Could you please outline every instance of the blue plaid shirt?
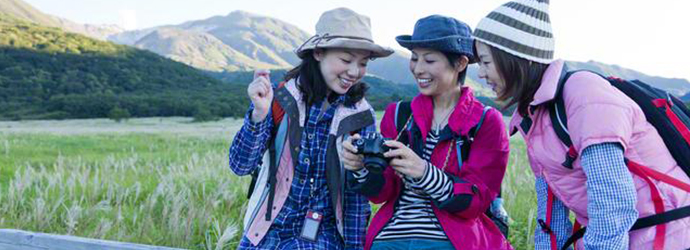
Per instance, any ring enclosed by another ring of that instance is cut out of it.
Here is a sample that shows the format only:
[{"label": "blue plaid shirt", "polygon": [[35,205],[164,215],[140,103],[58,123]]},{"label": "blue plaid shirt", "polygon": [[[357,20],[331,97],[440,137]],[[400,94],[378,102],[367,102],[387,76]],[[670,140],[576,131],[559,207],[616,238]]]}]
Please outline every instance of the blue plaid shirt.
[{"label": "blue plaid shirt", "polygon": [[[344,241],[339,235],[336,227],[334,210],[325,177],[327,144],[331,122],[336,109],[345,100],[343,95],[334,101],[322,113],[322,103],[317,103],[309,108],[300,144],[299,163],[295,168],[294,176],[290,192],[285,204],[273,223],[268,233],[257,247],[252,246],[245,236],[240,243],[239,249],[362,249],[367,225],[370,213],[370,207],[366,198],[346,189],[344,196]],[[239,175],[248,174],[258,165],[267,146],[273,126],[271,114],[263,122],[252,123],[249,117],[252,110],[250,106],[250,110],[245,118],[245,124],[237,134],[230,149],[229,160],[231,169]],[[305,216],[308,210],[319,212],[324,216],[320,226],[317,242],[313,242],[301,239],[300,236]],[[376,128],[373,124],[363,129],[359,133],[366,134],[376,132]]]},{"label": "blue plaid shirt", "polygon": [[[589,222],[584,238],[585,249],[592,250],[598,249],[607,250],[628,249],[629,236],[628,231],[639,217],[636,208],[636,190],[630,173],[625,164],[622,146],[617,143],[603,143],[587,147],[581,154],[581,163],[587,177],[586,181],[588,202],[587,207]],[[559,250],[572,233],[572,225],[569,219],[569,210],[558,198],[554,197],[552,211],[552,221],[551,228],[556,236]],[[538,200],[538,219],[545,220],[547,201],[547,191],[548,185],[543,178],[537,178],[535,183]],[[549,235],[544,233],[538,225],[535,232],[535,250],[551,250]]]}]

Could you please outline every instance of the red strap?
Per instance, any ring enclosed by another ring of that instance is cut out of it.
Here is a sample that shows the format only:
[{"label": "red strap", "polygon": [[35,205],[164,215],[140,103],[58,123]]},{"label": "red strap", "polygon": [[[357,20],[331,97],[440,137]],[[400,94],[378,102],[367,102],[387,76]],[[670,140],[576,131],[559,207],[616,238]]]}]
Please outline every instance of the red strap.
[{"label": "red strap", "polygon": [[[573,233],[574,233],[580,230],[581,228],[581,224],[576,220],[578,219],[576,219],[573,226]],[[577,247],[577,241],[579,240],[575,240],[573,243],[574,248],[576,249]]]},{"label": "red strap", "polygon": [[[664,205],[659,191],[655,184],[651,180],[649,175],[644,169],[644,167],[638,164],[628,160],[627,165],[630,171],[641,178],[647,183],[650,188],[651,195],[656,214],[664,213]],[[666,224],[661,224],[656,226],[656,235],[654,240],[653,249],[656,250],[663,250],[664,246],[666,228]]]},{"label": "red strap", "polygon": [[666,115],[670,120],[674,126],[681,134],[685,141],[690,145],[690,131],[677,115],[673,112],[671,106],[673,105],[666,99],[655,99],[651,102],[658,108],[665,107],[665,111]]},{"label": "red strap", "polygon": [[630,164],[634,164],[638,166],[638,168],[642,171],[648,176],[652,178],[670,185],[685,191],[690,192],[690,184],[682,182],[682,181],[677,179],[673,177],[657,171],[648,167],[640,165],[636,163],[632,162],[630,162]]},{"label": "red strap", "polygon": [[[271,108],[272,110],[272,114],[274,125],[277,129],[277,127],[281,122],[285,113],[285,111],[279,103],[274,101]],[[278,88],[282,88],[285,84],[287,82],[280,82]]]},{"label": "red strap", "polygon": [[576,159],[578,156],[579,155],[574,146],[570,146],[568,150],[567,154],[574,159]]},{"label": "red strap", "polygon": [[557,250],[557,242],[555,233],[550,229],[552,224],[551,222],[552,220],[553,195],[552,191],[551,191],[550,187],[547,187],[547,199],[546,224],[549,228],[549,233],[551,245],[551,249],[553,250]]}]

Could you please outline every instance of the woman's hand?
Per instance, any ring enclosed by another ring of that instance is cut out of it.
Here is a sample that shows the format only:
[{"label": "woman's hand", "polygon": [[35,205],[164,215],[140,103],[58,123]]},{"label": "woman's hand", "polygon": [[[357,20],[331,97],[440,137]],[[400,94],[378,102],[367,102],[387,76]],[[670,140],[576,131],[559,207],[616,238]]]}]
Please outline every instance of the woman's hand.
[{"label": "woman's hand", "polygon": [[361,154],[357,154],[357,150],[352,143],[352,140],[361,138],[360,134],[356,134],[351,136],[346,140],[342,143],[343,149],[342,161],[345,169],[352,171],[357,171],[363,168],[363,157]]},{"label": "woman's hand", "polygon": [[248,85],[247,92],[249,97],[254,106],[254,109],[252,113],[251,118],[252,122],[259,122],[264,120],[268,114],[270,109],[273,98],[273,90],[269,78],[269,74],[267,70],[256,70],[254,73],[254,78],[253,82]]},{"label": "woman's hand", "polygon": [[383,155],[388,158],[393,158],[390,162],[390,166],[395,170],[400,173],[415,179],[420,179],[425,173],[427,164],[425,160],[421,159],[417,154],[405,145],[398,141],[390,140],[385,142],[385,145],[392,149]]}]

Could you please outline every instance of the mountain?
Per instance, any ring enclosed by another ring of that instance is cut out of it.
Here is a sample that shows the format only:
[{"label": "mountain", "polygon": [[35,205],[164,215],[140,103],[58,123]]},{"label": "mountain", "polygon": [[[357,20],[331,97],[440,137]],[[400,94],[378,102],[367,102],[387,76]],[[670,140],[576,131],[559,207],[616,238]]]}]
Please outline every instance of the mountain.
[{"label": "mountain", "polygon": [[610,65],[594,61],[589,61],[585,63],[581,62],[568,61],[567,64],[569,68],[576,69],[591,70],[607,76],[614,76],[626,79],[637,79],[656,87],[665,90],[674,95],[681,96],[689,92],[690,92],[690,83],[687,79],[671,78],[667,78],[655,76],[650,76],[640,72],[615,65]]},{"label": "mountain", "polygon": [[215,71],[230,70],[248,70],[256,68],[265,68],[274,69],[287,68],[299,63],[299,59],[292,51],[309,38],[309,34],[292,25],[274,18],[267,17],[241,11],[235,11],[225,16],[215,16],[207,19],[186,22],[178,25],[169,25],[134,31],[125,32],[107,37],[110,41],[152,51],[173,59],[183,62],[198,68]]},{"label": "mountain", "polygon": [[217,117],[242,116],[248,104],[246,96],[232,93],[245,93],[245,86],[221,82],[194,68],[147,51],[94,39],[78,34],[65,32],[58,28],[42,26],[0,13],[0,120],[88,118],[106,117],[114,110],[124,110],[133,116],[192,116],[203,112]]},{"label": "mountain", "polygon": [[680,97],[679,98],[685,102],[688,102],[690,105],[690,93],[689,93],[685,95]]},{"label": "mountain", "polygon": [[[593,61],[584,62],[566,61],[566,63],[570,70],[588,70],[596,72],[606,76],[614,76],[631,80],[637,79],[656,87],[667,91],[672,94],[680,97],[686,94],[690,94],[690,83],[687,79],[671,78],[667,78],[655,76],[651,76],[634,70],[621,67],[617,65],[611,65]],[[477,82],[486,82],[478,78],[477,69],[479,68],[475,65],[469,66],[468,77]],[[686,101],[690,101],[690,96],[686,96]]]},{"label": "mountain", "polygon": [[[309,34],[290,24],[277,19],[235,10],[226,16],[217,16],[202,20],[191,21],[176,25],[169,25],[140,30],[125,32],[109,36],[109,40],[147,50],[204,70],[219,71],[251,70],[257,68],[282,69],[289,68],[299,63],[293,51],[311,36]],[[690,82],[684,79],[675,79],[649,76],[639,72],[614,65],[609,65],[592,61],[586,63],[569,61],[568,65],[573,69],[586,69],[627,79],[639,79],[677,95],[681,95],[690,92]],[[366,73],[400,84],[411,84],[415,82],[409,71],[409,52],[397,50],[393,55],[371,61]],[[492,91],[482,84],[483,80],[477,78],[477,65],[471,65],[468,71],[467,83],[484,96],[493,96]]]},{"label": "mountain", "polygon": [[30,5],[20,0],[0,0],[0,12],[14,17],[30,21],[43,26],[54,27],[60,28],[66,31],[78,33],[93,37],[99,39],[104,40],[107,36],[125,31],[116,25],[99,25],[81,24],[62,18],[49,15],[42,12]]},{"label": "mountain", "polygon": [[[221,71],[252,70],[256,68],[283,69],[292,67],[300,62],[293,51],[308,39],[311,35],[293,25],[277,19],[241,11],[234,11],[225,16],[217,16],[201,20],[191,21],[176,25],[168,25],[119,33],[107,37],[110,41],[152,51],[156,53],[201,69],[212,71]],[[396,51],[396,53],[386,58],[380,58],[373,61],[369,64],[368,73],[397,83],[406,83],[411,84],[415,81],[408,72],[409,58],[409,51]]]},{"label": "mountain", "polygon": [[236,50],[224,43],[214,36],[207,33],[181,29],[174,27],[167,27],[154,30],[134,43],[133,46],[138,48],[147,49],[161,55],[165,55],[174,60],[199,68],[209,70],[227,70],[231,71],[254,68],[275,68],[275,65],[255,60]]}]

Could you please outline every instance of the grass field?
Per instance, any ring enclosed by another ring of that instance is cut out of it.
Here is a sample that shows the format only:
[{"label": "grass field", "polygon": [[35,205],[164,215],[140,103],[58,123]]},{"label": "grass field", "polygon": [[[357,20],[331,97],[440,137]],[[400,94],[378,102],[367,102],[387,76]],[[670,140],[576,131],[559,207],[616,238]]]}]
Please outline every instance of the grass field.
[{"label": "grass field", "polygon": [[[139,243],[194,249],[235,249],[241,235],[241,218],[244,213],[248,178],[234,176],[227,166],[227,149],[235,132],[239,129],[242,121],[229,119],[206,123],[191,123],[189,118],[144,118],[118,123],[105,119],[54,121],[0,122],[0,227]],[[510,240],[516,249],[533,249],[532,235],[536,208],[532,176],[527,163],[522,141],[513,137],[510,161],[503,188],[507,208],[512,218]]]}]

